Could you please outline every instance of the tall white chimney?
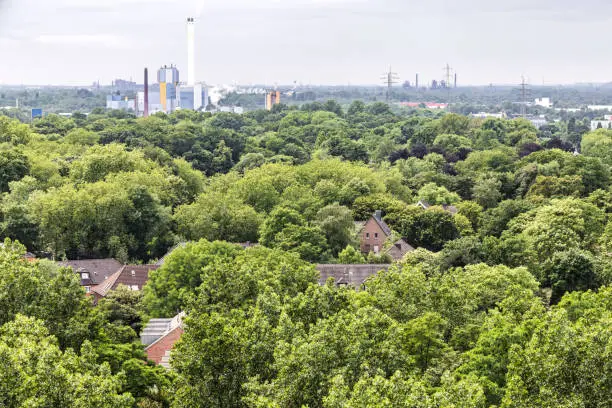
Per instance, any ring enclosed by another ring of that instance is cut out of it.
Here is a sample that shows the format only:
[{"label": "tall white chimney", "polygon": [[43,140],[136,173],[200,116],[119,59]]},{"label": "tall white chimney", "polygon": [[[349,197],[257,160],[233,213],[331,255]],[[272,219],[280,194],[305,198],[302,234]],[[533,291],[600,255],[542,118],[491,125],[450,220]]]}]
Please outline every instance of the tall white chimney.
[{"label": "tall white chimney", "polygon": [[188,65],[187,70],[187,86],[194,86],[196,81],[195,76],[196,75],[195,70],[195,22],[194,18],[187,18],[187,54],[188,58],[187,65]]}]

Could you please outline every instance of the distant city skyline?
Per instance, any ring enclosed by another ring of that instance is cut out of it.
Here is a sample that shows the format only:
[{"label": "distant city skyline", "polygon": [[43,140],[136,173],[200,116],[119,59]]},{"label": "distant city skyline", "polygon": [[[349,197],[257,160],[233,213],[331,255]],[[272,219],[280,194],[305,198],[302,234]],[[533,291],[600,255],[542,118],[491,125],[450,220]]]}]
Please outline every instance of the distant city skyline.
[{"label": "distant city skyline", "polygon": [[0,84],[63,85],[88,85],[97,80],[106,85],[119,78],[142,82],[142,71],[145,66],[154,72],[162,65],[176,64],[185,80],[187,74],[186,17],[196,16],[197,58],[197,79],[212,84],[264,84],[377,85],[390,64],[402,81],[413,81],[419,72],[421,85],[444,78],[443,68],[448,62],[457,72],[459,85],[516,84],[524,74],[532,85],[612,82],[612,57],[607,54],[604,42],[612,31],[612,3],[601,0],[570,1],[566,0],[509,0],[501,4],[485,0],[441,0],[426,2],[412,0],[166,0],[0,0]]}]

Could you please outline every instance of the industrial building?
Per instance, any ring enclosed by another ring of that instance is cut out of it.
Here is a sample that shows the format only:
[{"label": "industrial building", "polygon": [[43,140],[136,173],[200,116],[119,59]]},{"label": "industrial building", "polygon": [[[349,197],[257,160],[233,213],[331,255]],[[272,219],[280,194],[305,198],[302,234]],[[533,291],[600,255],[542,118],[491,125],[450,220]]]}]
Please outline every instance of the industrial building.
[{"label": "industrial building", "polygon": [[107,96],[106,107],[107,109],[118,110],[135,110],[135,100],[133,99],[129,100],[127,96],[123,96],[119,94],[113,94]]},{"label": "industrial building", "polygon": [[[148,71],[145,67],[144,90],[136,93],[136,98],[129,100],[126,96],[112,95],[107,96],[107,109],[134,110],[138,116],[147,116],[158,112],[171,113],[179,109],[204,110],[209,104],[209,92],[207,87],[204,83],[196,81],[195,66],[195,18],[187,18],[187,52],[188,60],[187,83],[181,83],[179,69],[173,65],[161,67],[157,72],[158,91],[157,86],[151,92],[148,79]],[[280,102],[280,93],[276,92],[270,98],[270,106]]]},{"label": "industrial building", "polygon": [[543,107],[549,109],[553,108],[553,104],[550,98],[546,97],[547,98],[539,98],[535,99],[534,105],[537,106]]},{"label": "industrial building", "polygon": [[280,103],[281,96],[280,91],[270,91],[266,93],[265,106],[266,110],[271,110],[273,106]]}]

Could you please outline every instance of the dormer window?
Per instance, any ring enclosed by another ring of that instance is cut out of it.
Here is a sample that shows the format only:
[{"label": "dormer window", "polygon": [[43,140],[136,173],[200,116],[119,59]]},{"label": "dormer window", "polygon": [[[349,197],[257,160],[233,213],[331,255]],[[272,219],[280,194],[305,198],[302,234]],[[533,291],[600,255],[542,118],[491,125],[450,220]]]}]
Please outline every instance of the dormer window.
[{"label": "dormer window", "polygon": [[81,279],[84,280],[88,280],[90,277],[89,272],[81,272]]},{"label": "dormer window", "polygon": [[135,277],[136,274],[134,270],[131,271],[131,276],[134,277]]}]

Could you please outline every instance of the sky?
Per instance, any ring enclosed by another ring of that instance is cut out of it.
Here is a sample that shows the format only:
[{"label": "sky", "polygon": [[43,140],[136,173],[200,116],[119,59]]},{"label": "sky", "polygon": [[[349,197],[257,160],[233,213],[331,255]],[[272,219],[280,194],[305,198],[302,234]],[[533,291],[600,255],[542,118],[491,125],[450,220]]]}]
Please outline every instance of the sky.
[{"label": "sky", "polygon": [[445,78],[443,68],[448,62],[458,75],[459,85],[516,84],[523,74],[531,84],[566,84],[580,82],[610,82],[612,78],[612,54],[607,50],[606,41],[612,34],[612,1],[602,0],[345,0],[0,0],[0,84],[61,85],[88,85],[95,81],[108,84],[116,78],[141,80],[144,66],[154,71],[162,65],[176,64],[186,81],[186,17],[196,16],[197,80],[212,84],[303,84],[348,85],[379,84],[383,73],[391,67],[401,80],[413,81],[417,72],[422,83]]}]

